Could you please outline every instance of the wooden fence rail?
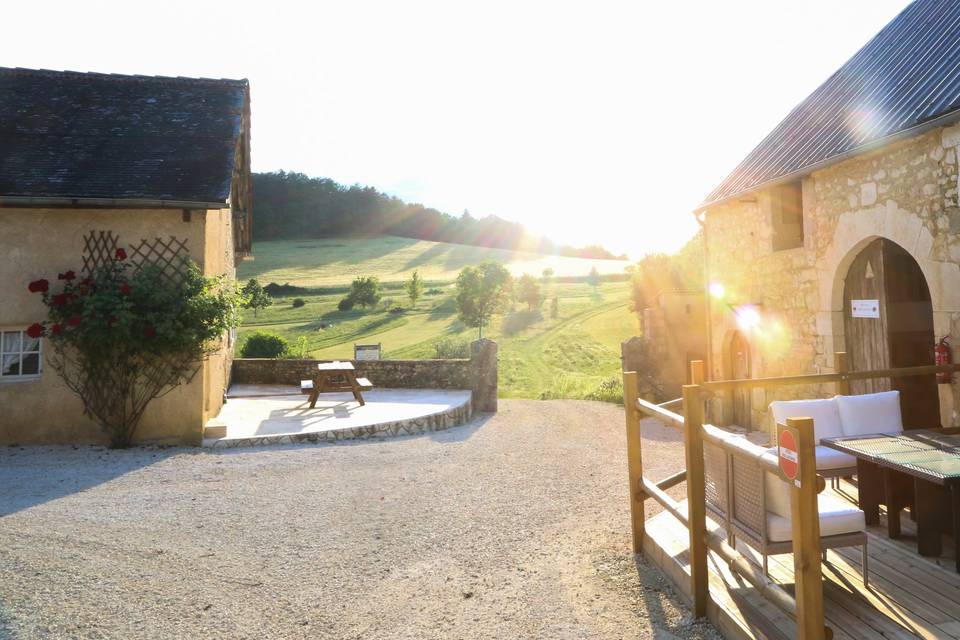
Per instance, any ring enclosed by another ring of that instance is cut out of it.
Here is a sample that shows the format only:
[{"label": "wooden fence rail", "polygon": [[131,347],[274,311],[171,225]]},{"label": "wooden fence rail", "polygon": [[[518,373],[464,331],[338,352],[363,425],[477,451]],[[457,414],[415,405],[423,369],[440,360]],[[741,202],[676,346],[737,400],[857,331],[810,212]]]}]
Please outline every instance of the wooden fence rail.
[{"label": "wooden fence rail", "polygon": [[[846,352],[835,353],[836,373],[705,382],[703,362],[691,362],[691,384],[683,387],[683,398],[658,405],[639,398],[636,372],[624,372],[628,464],[634,552],[641,553],[645,534],[644,500],[652,498],[688,528],[692,596],[695,616],[705,616],[709,600],[707,550],[714,551],[771,602],[797,619],[797,638],[816,640],[832,638],[832,632],[824,623],[819,516],[817,494],[825,488],[824,478],[816,473],[814,422],[809,418],[789,418],[786,425],[778,425],[778,442],[781,431],[792,431],[797,444],[798,472],[795,480],[786,478],[777,462],[759,454],[752,456],[730,440],[735,435],[704,422],[704,401],[715,392],[735,389],[835,383],[837,393],[849,394],[849,381],[879,378],[894,378],[960,371],[960,364],[915,367],[859,372],[849,372]],[[748,458],[765,472],[772,473],[790,482],[792,536],[795,573],[795,598],[763,574],[756,566],[734,549],[720,533],[709,531],[706,526],[706,497],[703,447],[705,442]],[[640,425],[642,413],[684,433],[686,469],[656,483],[643,476]],[[683,505],[672,499],[665,491],[685,481],[687,490],[687,504]],[[669,410],[682,403],[682,415]]]}]

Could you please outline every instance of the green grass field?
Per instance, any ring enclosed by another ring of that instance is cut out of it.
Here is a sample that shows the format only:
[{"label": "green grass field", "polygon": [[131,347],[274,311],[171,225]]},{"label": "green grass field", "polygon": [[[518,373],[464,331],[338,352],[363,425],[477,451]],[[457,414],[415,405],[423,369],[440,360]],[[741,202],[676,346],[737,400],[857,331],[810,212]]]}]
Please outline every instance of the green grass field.
[{"label": "green grass field", "polygon": [[[274,305],[255,314],[246,311],[239,339],[258,329],[284,336],[294,346],[302,337],[310,357],[351,359],[354,343],[382,343],[386,358],[436,358],[436,342],[446,338],[469,340],[477,337],[477,330],[465,327],[456,319],[452,280],[468,255],[476,255],[476,261],[501,258],[515,274],[525,273],[521,266],[538,265],[527,272],[539,275],[547,263],[560,275],[585,275],[594,264],[614,262],[597,267],[601,273],[622,273],[623,262],[533,256],[514,253],[391,238],[375,240],[328,240],[307,242],[264,243],[254,246],[255,262],[244,263],[237,279],[258,278],[262,284],[277,282],[320,289],[301,296],[307,305],[293,309],[291,297],[275,298]],[[638,332],[636,316],[628,310],[628,285],[624,282],[606,282],[595,288],[583,282],[563,283],[556,282],[543,285],[547,301],[539,312],[530,312],[520,304],[511,312],[495,319],[484,335],[498,341],[500,352],[500,392],[503,397],[535,398],[548,397],[586,397],[605,381],[619,376],[619,343]],[[336,306],[350,280],[357,275],[376,275],[386,282],[398,282],[416,265],[435,291],[423,297],[414,310],[398,285],[387,285],[382,297],[406,308],[403,313],[393,314],[382,309],[338,311]],[[550,298],[558,298],[558,318],[550,317]],[[323,245],[346,245],[331,248],[331,255],[324,255]]]}]

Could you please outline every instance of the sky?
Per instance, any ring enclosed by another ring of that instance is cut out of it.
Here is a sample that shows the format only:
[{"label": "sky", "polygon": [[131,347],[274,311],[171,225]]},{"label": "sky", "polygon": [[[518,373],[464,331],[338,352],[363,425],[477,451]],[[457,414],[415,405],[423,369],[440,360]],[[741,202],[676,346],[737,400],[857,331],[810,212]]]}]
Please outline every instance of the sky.
[{"label": "sky", "polygon": [[204,2],[47,2],[5,4],[0,66],[161,75],[249,78],[252,92],[252,158],[254,171],[288,170],[365,185],[457,215],[468,209],[475,218],[491,214],[519,222],[564,244],[599,244],[637,258],[648,252],[677,250],[697,229],[691,210],[798,103],[906,6],[908,0],[741,0],[725,2],[497,1]]}]

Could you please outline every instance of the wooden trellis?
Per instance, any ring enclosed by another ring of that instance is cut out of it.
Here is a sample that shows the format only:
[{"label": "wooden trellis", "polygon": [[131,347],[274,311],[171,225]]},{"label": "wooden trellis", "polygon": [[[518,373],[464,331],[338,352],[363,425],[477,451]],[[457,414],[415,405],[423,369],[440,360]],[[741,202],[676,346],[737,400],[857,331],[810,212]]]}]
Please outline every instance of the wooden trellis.
[{"label": "wooden trellis", "polygon": [[142,239],[138,245],[131,245],[131,254],[128,259],[136,271],[149,263],[160,268],[162,276],[177,285],[182,283],[186,275],[189,265],[190,257],[186,239],[180,240],[170,235],[167,240],[157,237],[152,240]]},{"label": "wooden trellis", "polygon": [[115,260],[115,255],[118,244],[119,237],[110,231],[96,231],[92,230],[84,236],[83,269],[84,274],[88,276]]}]

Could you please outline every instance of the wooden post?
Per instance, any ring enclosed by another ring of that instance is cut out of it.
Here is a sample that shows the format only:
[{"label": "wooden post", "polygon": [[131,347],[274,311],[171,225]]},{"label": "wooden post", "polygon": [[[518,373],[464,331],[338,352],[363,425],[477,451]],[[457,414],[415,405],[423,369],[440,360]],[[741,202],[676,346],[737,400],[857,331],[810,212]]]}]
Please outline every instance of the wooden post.
[{"label": "wooden post", "polygon": [[704,372],[704,361],[700,360],[695,360],[690,362],[691,384],[700,385],[705,381]]},{"label": "wooden post", "polygon": [[639,396],[637,372],[629,371],[623,373],[624,404],[626,419],[626,433],[628,469],[630,492],[630,508],[634,553],[642,553],[642,546],[645,533],[645,516],[644,501],[646,494],[642,488],[642,468],[640,415],[637,402]]},{"label": "wooden post", "polygon": [[[844,374],[849,373],[849,364],[847,354],[846,352],[835,352],[835,368],[837,373]],[[836,393],[839,395],[850,395],[850,388],[849,381],[844,379],[836,382]]]},{"label": "wooden post", "polygon": [[707,563],[705,486],[703,440],[703,402],[700,385],[685,385],[683,389],[684,431],[687,477],[687,493],[689,528],[689,537],[693,607],[695,617],[702,617],[706,615],[709,595],[708,584],[709,569]]},{"label": "wooden post", "polygon": [[810,418],[788,418],[786,427],[795,433],[798,465],[796,481],[791,484],[791,514],[797,612],[797,638],[803,640],[824,640],[829,636],[825,626],[822,579],[819,513],[817,496],[819,491],[815,452],[814,420]]}]

